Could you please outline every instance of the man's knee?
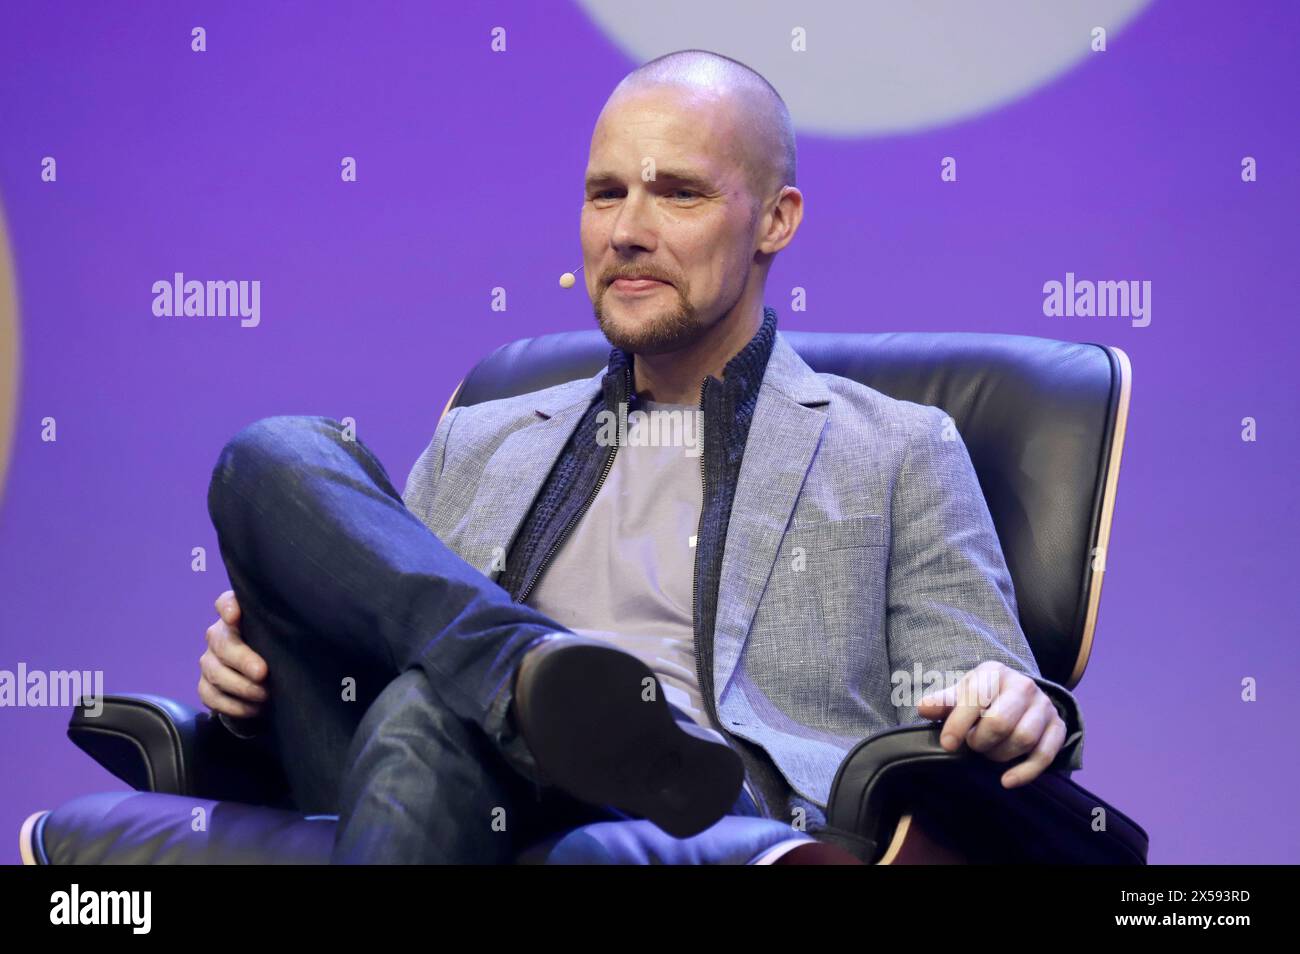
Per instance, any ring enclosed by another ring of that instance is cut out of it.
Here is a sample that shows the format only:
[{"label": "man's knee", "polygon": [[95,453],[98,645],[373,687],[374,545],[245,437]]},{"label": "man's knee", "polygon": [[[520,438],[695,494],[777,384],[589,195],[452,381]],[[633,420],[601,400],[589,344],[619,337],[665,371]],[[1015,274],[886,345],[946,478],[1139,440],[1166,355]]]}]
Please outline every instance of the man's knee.
[{"label": "man's knee", "polygon": [[222,448],[211,476],[208,497],[210,515],[218,527],[231,508],[242,504],[254,494],[263,495],[281,486],[292,486],[294,481],[301,478],[304,449],[313,442],[326,441],[342,446],[346,444],[344,430],[338,422],[325,417],[302,415],[281,415],[262,418],[241,429]]}]

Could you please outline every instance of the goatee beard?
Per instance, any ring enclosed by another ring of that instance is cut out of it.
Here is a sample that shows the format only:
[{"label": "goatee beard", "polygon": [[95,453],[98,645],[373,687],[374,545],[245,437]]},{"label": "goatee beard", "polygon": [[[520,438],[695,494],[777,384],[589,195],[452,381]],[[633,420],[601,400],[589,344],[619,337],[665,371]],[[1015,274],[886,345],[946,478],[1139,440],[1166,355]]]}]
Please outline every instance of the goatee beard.
[{"label": "goatee beard", "polygon": [[602,332],[612,345],[628,353],[658,354],[678,350],[695,342],[705,329],[695,308],[679,295],[676,307],[627,328],[628,322],[617,322],[607,317],[602,306],[603,296],[593,304],[593,313]]}]

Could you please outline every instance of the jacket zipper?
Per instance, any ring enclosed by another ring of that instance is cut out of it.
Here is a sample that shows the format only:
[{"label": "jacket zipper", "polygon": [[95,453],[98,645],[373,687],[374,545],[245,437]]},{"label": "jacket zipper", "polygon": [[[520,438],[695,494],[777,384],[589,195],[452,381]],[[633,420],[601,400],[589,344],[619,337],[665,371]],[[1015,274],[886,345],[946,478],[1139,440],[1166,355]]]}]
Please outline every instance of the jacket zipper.
[{"label": "jacket zipper", "polygon": [[[583,506],[569,521],[561,535],[554,543],[528,583],[515,601],[522,603],[529,595],[552,558],[568,537],[574,527],[589,508],[611,470],[619,444],[617,440],[608,452],[603,469],[597,482],[585,501]],[[632,393],[632,382],[630,366],[624,370],[627,388],[625,392],[625,404]]]},{"label": "jacket zipper", "polygon": [[704,503],[707,498],[707,480],[704,465],[704,413],[705,395],[708,379],[707,374],[701,383],[699,408],[700,414],[698,429],[701,443],[700,464],[700,473],[702,488],[702,503],[700,515],[697,521],[697,529],[694,562],[692,592],[692,615],[693,629],[697,643],[695,655],[697,674],[697,683],[706,706],[706,711],[710,712],[715,723],[719,722],[713,708],[712,691],[707,691],[698,644],[700,637],[698,617],[698,594],[699,560]]},{"label": "jacket zipper", "polygon": [[[711,684],[706,683],[702,666],[702,654],[699,650],[699,642],[702,635],[699,631],[698,608],[699,554],[700,550],[702,522],[705,508],[702,503],[700,516],[697,525],[692,594],[692,616],[696,639],[695,658],[698,685],[701,691],[701,697],[715,726],[722,726],[715,706]],[[761,817],[767,816],[764,807],[750,786],[747,776],[742,781],[744,789]],[[705,411],[704,407],[708,376],[701,382],[699,411],[700,415],[699,429],[703,437]],[[707,498],[707,480],[704,465],[704,441],[701,440],[700,473],[703,492],[702,497]]]},{"label": "jacket zipper", "polygon": [[[692,595],[692,615],[696,641],[695,657],[697,676],[697,683],[701,691],[701,696],[714,725],[721,727],[721,721],[716,709],[711,685],[705,682],[702,664],[702,654],[699,650],[700,635],[698,617],[698,598],[699,556],[704,508],[703,501],[697,527]],[[746,772],[741,784],[760,817],[767,818],[767,810],[764,802],[759,799],[751,786]],[[700,423],[699,428],[703,437],[705,410],[705,395],[709,378],[707,375],[701,384],[700,395]],[[707,498],[707,480],[704,465],[704,450],[705,442],[701,439],[700,467],[701,481],[704,493],[702,497]]]}]

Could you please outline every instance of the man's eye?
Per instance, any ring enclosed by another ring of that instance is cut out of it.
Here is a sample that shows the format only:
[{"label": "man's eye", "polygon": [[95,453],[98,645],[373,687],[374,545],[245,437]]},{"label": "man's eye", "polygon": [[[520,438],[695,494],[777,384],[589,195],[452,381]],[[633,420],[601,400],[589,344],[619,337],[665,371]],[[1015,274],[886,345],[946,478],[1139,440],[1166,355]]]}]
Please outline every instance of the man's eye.
[{"label": "man's eye", "polygon": [[692,190],[684,189],[679,189],[674,192],[675,197],[685,196],[689,198],[696,198],[700,195]]}]

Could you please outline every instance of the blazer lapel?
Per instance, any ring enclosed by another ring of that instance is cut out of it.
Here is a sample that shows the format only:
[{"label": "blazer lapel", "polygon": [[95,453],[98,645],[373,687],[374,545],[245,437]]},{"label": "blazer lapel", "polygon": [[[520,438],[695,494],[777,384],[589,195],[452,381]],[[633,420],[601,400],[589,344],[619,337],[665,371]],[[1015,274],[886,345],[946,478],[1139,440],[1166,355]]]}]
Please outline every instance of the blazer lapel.
[{"label": "blazer lapel", "polygon": [[730,513],[722,563],[714,638],[714,688],[719,699],[736,667],[804,479],[810,467],[827,418],[825,406],[832,394],[778,331],[758,395]]},{"label": "blazer lapel", "polygon": [[595,397],[602,392],[601,382],[606,372],[604,368],[588,380],[575,401],[572,391],[537,405],[533,410],[538,419],[514,431],[502,441],[484,469],[471,509],[471,525],[464,541],[463,557],[495,581],[500,575],[502,567],[493,565],[499,546],[502,560],[563,449]]}]

